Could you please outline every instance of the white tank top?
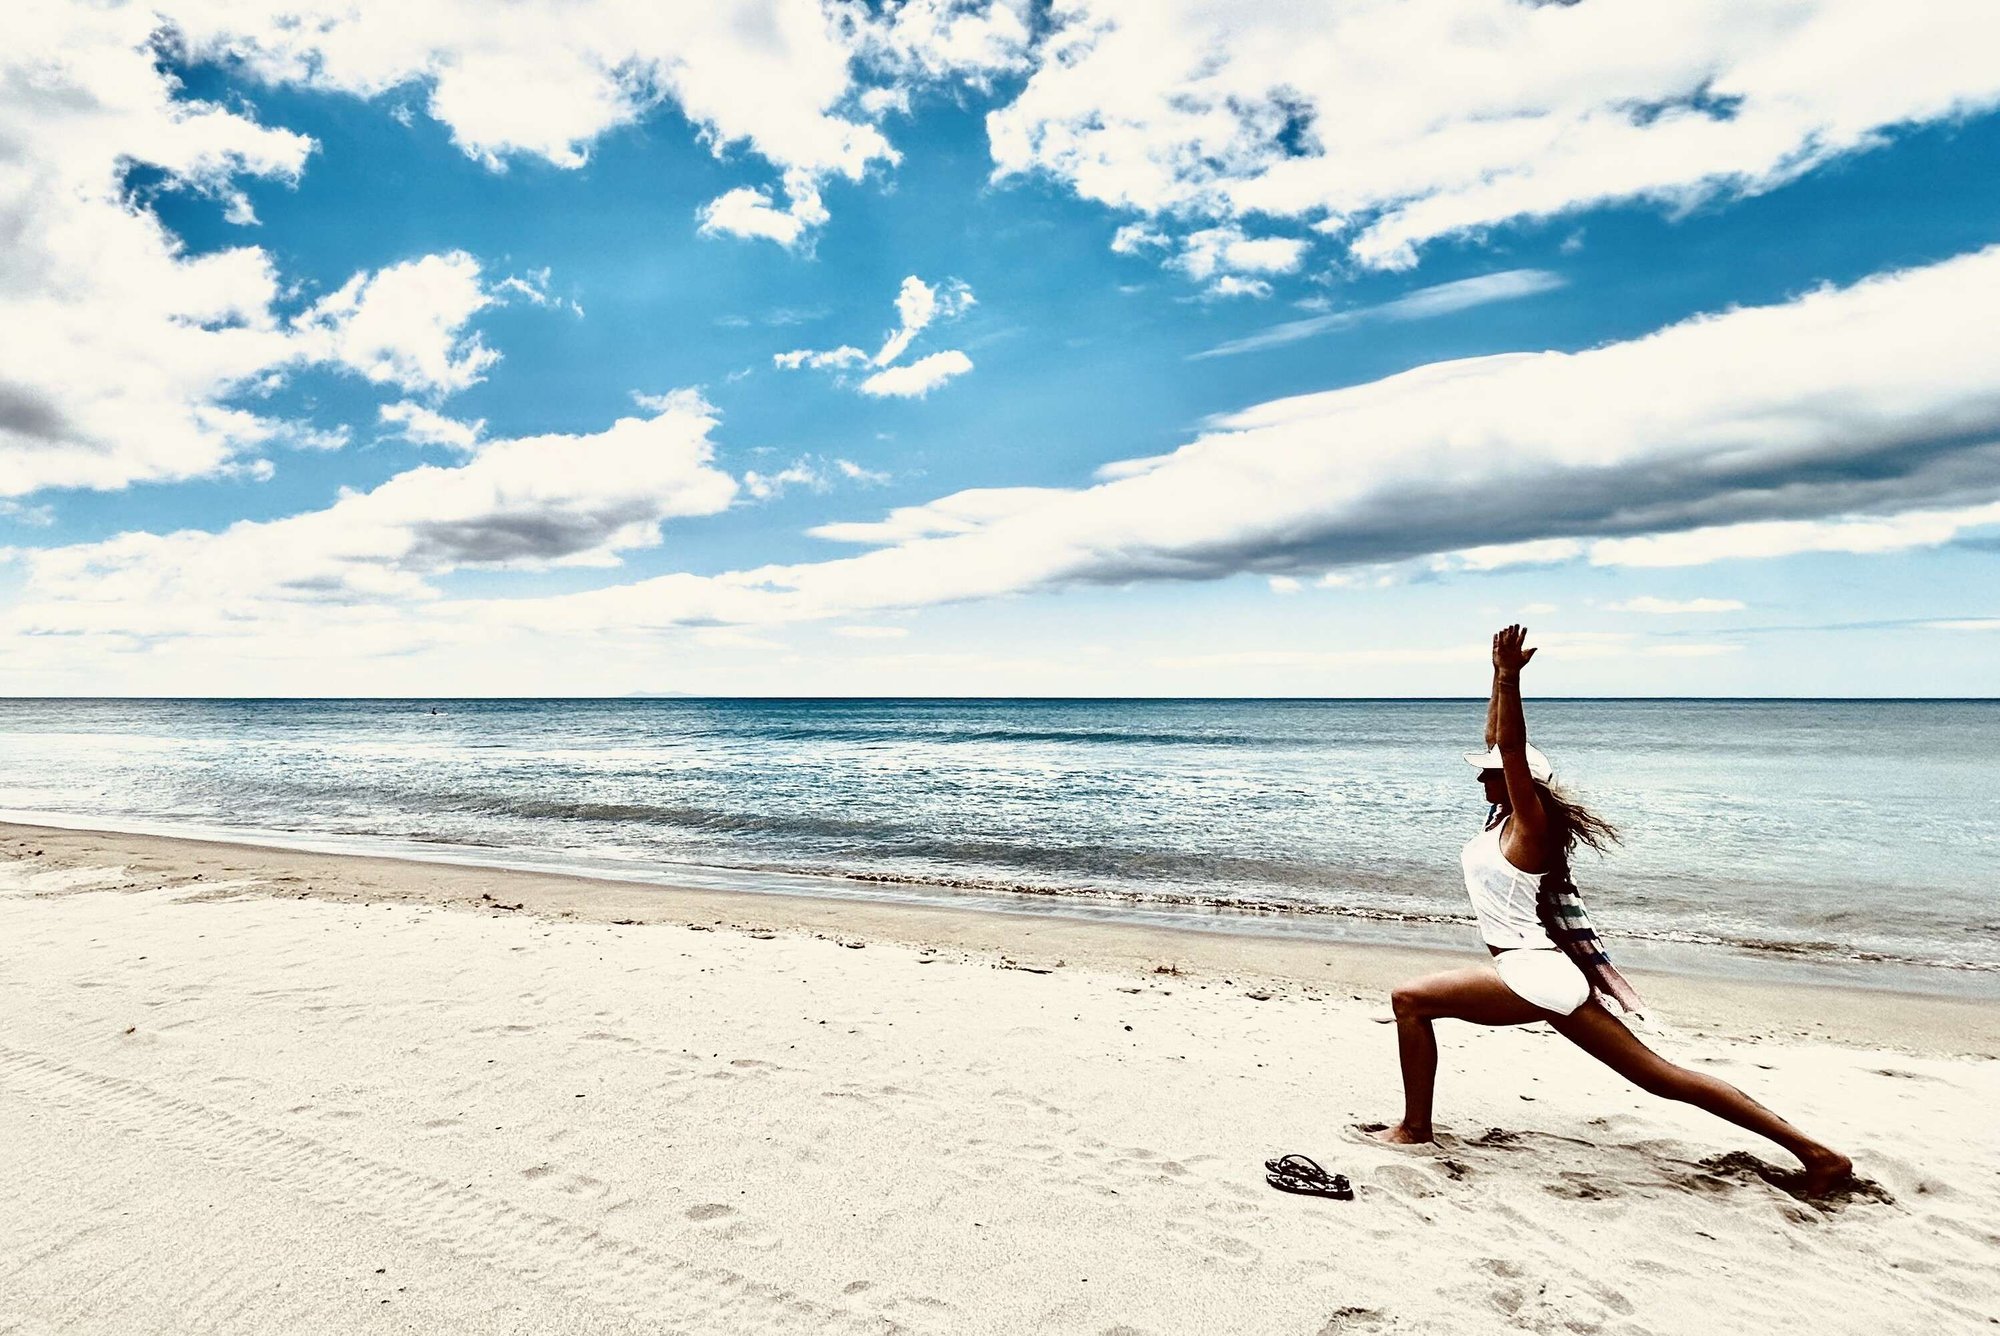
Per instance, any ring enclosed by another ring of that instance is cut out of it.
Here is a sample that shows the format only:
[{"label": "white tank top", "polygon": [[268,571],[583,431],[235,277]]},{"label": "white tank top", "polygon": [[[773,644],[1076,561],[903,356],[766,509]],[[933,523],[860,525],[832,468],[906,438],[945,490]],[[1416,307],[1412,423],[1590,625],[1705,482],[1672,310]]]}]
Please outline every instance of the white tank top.
[{"label": "white tank top", "polygon": [[1555,947],[1536,914],[1540,875],[1519,870],[1507,860],[1500,844],[1504,818],[1468,842],[1462,850],[1461,861],[1465,883],[1485,944],[1503,949]]}]

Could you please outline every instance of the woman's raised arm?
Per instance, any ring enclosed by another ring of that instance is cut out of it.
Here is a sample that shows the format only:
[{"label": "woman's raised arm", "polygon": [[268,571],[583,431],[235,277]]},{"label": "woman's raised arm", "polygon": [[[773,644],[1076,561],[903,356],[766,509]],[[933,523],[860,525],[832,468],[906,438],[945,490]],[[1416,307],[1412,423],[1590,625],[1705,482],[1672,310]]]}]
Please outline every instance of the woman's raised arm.
[{"label": "woman's raised arm", "polygon": [[1548,856],[1547,817],[1532,777],[1526,752],[1527,734],[1520,689],[1520,673],[1537,651],[1524,647],[1525,629],[1516,623],[1494,635],[1492,655],[1494,674],[1489,718],[1493,744],[1500,750],[1513,827],[1508,854],[1518,867],[1527,864],[1541,868]]}]

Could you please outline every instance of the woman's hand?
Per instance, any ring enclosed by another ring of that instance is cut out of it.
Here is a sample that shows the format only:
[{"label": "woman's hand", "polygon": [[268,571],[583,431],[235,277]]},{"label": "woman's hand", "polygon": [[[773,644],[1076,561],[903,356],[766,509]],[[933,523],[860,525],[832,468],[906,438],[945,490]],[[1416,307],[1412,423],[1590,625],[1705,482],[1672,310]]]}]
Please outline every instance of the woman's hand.
[{"label": "woman's hand", "polygon": [[1494,634],[1492,642],[1492,661],[1496,673],[1518,673],[1532,658],[1537,651],[1532,648],[1524,648],[1526,629],[1515,623]]}]

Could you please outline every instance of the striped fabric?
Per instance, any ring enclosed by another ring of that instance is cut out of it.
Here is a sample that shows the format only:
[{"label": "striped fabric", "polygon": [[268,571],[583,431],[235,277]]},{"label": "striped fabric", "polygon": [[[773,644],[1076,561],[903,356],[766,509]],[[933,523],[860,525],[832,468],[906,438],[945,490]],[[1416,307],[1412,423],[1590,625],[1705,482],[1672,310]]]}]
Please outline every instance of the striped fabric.
[{"label": "striped fabric", "polygon": [[1639,1020],[1648,1019],[1638,994],[1612,963],[1590,921],[1565,858],[1541,878],[1537,906],[1538,916],[1553,942],[1576,964],[1590,984],[1592,996],[1608,1009]]}]

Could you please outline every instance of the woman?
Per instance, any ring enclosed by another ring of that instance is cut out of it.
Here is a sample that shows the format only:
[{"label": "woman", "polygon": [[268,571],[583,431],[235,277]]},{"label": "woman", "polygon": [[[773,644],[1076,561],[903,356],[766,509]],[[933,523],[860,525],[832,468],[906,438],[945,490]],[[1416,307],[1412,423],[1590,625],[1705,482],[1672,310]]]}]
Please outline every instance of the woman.
[{"label": "woman", "polygon": [[[1551,790],[1548,760],[1528,744],[1518,676],[1537,651],[1524,647],[1525,629],[1515,624],[1493,636],[1493,680],[1487,723],[1488,754],[1466,758],[1482,766],[1479,776],[1493,811],[1485,830],[1466,845],[1462,857],[1466,883],[1492,963],[1420,977],[1393,991],[1406,1107],[1400,1123],[1375,1134],[1383,1143],[1410,1144],[1433,1141],[1432,1102],[1438,1056],[1432,1022],[1445,1017],[1486,1025],[1518,1025],[1540,1020],[1649,1093],[1695,1105],[1772,1140],[1797,1156],[1805,1165],[1804,1195],[1822,1195],[1850,1176],[1851,1160],[1810,1138],[1733,1086],[1708,1075],[1683,1069],[1652,1052],[1603,1005],[1599,990],[1630,1007],[1635,1000],[1601,956],[1585,956],[1601,986],[1597,991],[1570,954],[1557,946],[1542,918],[1552,898],[1568,889],[1567,858],[1579,843],[1601,850],[1617,833],[1603,820]],[[1585,922],[1580,932],[1564,931],[1563,936],[1595,941]]]}]

